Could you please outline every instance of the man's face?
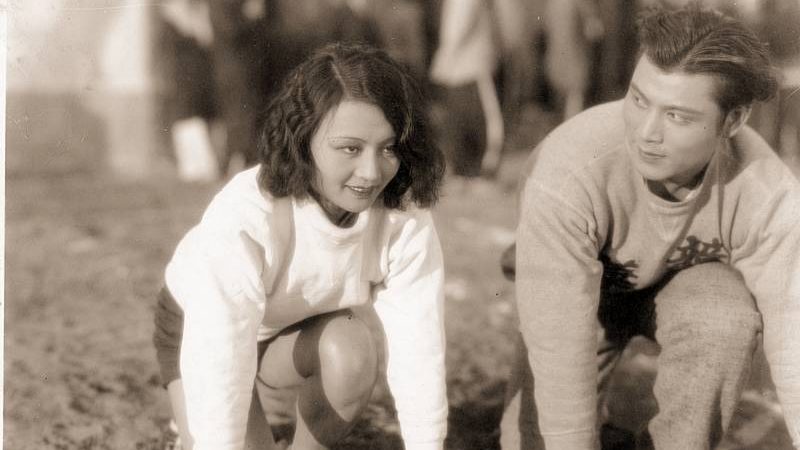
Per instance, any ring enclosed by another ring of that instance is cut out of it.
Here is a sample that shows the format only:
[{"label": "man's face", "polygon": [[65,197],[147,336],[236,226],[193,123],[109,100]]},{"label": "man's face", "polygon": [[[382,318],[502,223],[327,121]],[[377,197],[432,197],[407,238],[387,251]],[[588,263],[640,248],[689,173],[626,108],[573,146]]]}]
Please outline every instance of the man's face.
[{"label": "man's face", "polygon": [[671,194],[692,184],[708,163],[713,155],[724,143],[722,113],[714,98],[717,79],[709,75],[691,74],[680,71],[665,71],[651,63],[646,55],[641,57],[635,69],[624,103],[624,117],[627,149],[636,169],[646,180],[659,184]]}]

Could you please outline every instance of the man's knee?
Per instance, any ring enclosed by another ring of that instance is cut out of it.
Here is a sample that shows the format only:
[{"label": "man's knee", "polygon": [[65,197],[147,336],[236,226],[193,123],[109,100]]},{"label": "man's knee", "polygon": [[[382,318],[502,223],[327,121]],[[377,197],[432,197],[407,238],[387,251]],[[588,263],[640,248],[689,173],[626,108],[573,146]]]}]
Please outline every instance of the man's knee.
[{"label": "man's knee", "polygon": [[716,350],[731,347],[737,347],[754,342],[757,334],[761,329],[761,319],[752,296],[739,273],[728,266],[720,263],[707,263],[688,268],[674,275],[656,297],[656,317],[657,325],[656,338],[662,345],[671,339],[681,338],[692,339],[704,345],[712,341],[719,344]]}]

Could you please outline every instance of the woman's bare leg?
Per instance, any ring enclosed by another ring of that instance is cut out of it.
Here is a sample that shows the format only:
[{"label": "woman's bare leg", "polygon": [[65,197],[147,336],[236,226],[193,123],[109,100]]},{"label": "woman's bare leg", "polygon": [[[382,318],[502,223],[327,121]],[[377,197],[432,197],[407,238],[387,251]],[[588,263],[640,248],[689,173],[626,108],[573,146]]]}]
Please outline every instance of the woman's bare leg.
[{"label": "woman's bare leg", "polygon": [[258,376],[259,382],[274,388],[298,387],[297,421],[292,448],[294,450],[326,449],[346,435],[369,400],[377,377],[377,349],[370,331],[364,322],[346,310],[314,317],[288,329],[269,344],[262,358]]}]

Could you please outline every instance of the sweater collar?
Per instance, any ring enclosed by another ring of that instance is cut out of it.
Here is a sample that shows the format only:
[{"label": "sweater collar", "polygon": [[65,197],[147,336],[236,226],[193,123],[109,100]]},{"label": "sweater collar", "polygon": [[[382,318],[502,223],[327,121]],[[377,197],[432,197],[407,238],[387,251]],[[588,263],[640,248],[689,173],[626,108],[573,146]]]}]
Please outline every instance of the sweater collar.
[{"label": "sweater collar", "polygon": [[344,228],[338,226],[331,222],[319,203],[311,197],[307,197],[302,199],[293,198],[293,206],[296,216],[301,222],[309,225],[318,231],[330,237],[335,242],[339,243],[356,239],[362,235],[369,220],[371,208],[359,213],[355,222],[350,227]]}]

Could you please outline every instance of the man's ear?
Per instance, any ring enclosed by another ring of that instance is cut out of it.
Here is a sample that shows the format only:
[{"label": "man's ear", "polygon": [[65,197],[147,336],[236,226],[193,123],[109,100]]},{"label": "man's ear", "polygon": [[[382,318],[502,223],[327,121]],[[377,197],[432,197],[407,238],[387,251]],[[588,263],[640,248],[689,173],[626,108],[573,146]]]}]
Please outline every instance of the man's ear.
[{"label": "man's ear", "polygon": [[752,110],[752,105],[741,105],[728,112],[723,123],[723,133],[725,137],[730,138],[734,137],[746,123]]}]

